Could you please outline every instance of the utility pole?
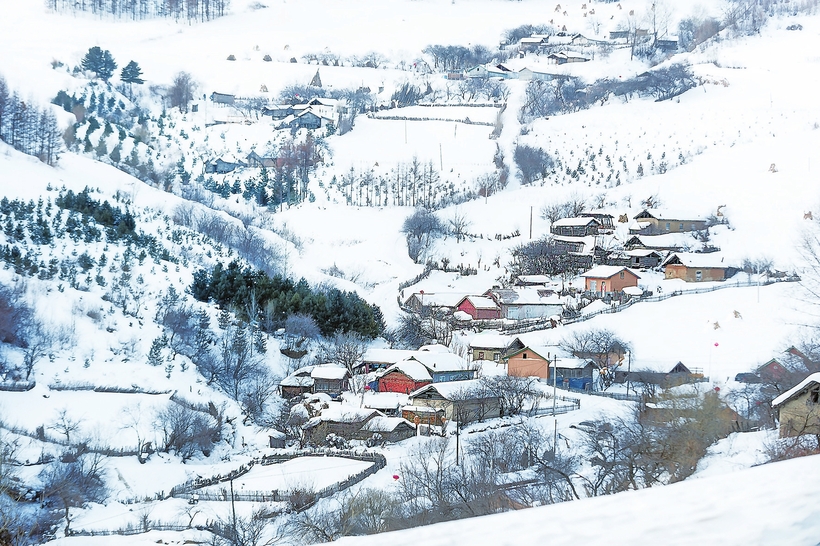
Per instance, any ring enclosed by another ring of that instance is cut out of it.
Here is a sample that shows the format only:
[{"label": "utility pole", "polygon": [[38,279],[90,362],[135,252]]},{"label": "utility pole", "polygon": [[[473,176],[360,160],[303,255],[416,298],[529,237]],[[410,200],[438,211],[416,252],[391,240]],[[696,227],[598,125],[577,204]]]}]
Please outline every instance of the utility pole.
[{"label": "utility pole", "polygon": [[553,455],[556,453],[557,447],[557,418],[556,409],[557,387],[557,353],[553,358],[553,407],[554,429]]},{"label": "utility pole", "polygon": [[233,478],[230,479],[231,503],[232,508],[233,530],[233,537],[236,538],[236,523],[235,498],[233,484]]},{"label": "utility pole", "polygon": [[532,240],[532,232],[533,212],[533,206],[531,206],[530,209],[529,228],[529,239]]}]

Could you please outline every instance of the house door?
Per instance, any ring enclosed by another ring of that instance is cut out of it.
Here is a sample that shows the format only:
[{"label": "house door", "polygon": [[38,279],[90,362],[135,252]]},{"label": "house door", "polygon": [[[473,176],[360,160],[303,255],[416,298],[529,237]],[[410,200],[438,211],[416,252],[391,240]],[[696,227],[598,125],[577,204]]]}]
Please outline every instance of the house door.
[{"label": "house door", "polygon": [[696,279],[695,280],[699,282],[700,281],[702,281],[702,271],[696,271],[696,276],[695,274]]},{"label": "house door", "polygon": [[601,293],[606,292],[606,285],[605,281],[602,281],[601,284]]}]

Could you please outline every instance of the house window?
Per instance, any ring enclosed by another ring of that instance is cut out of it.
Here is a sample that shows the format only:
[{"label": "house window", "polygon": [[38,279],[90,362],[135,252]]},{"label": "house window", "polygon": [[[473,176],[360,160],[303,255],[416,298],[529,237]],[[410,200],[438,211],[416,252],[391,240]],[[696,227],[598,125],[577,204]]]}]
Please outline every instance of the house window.
[{"label": "house window", "polygon": [[666,225],[666,229],[667,231],[671,230],[671,223],[667,222]]},{"label": "house window", "polygon": [[624,279],[625,278],[625,274],[622,270],[622,272],[620,272],[619,277],[620,279]]},{"label": "house window", "polygon": [[523,359],[527,359],[528,357],[527,353],[525,353],[527,352],[523,353]]},{"label": "house window", "polygon": [[691,230],[694,231],[696,230],[696,226],[693,222],[693,224],[691,224]]},{"label": "house window", "polygon": [[680,224],[679,230],[682,231],[683,231],[684,227],[684,225],[685,224],[681,223]]},{"label": "house window", "polygon": [[702,271],[696,271],[695,277],[696,281],[702,281]]},{"label": "house window", "polygon": [[485,355],[484,351],[479,351],[478,354],[478,359],[480,360],[484,360]]},{"label": "house window", "polygon": [[596,283],[598,283],[594,280],[590,280],[590,290],[594,292],[595,290],[596,292]]},{"label": "house window", "polygon": [[816,404],[820,403],[820,388],[816,388],[811,391],[810,392],[809,399],[811,403]]},{"label": "house window", "polygon": [[496,352],[497,353],[493,353],[493,359],[495,362],[499,362],[500,360],[500,353]]}]

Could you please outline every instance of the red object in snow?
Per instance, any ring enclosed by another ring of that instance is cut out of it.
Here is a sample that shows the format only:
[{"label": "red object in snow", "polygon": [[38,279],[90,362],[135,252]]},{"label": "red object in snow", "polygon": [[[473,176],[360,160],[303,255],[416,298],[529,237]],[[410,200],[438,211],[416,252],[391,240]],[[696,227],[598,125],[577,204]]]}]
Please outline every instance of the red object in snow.
[{"label": "red object in snow", "polygon": [[398,480],[399,479],[399,475],[395,475],[394,473],[393,478],[394,480]]},{"label": "red object in snow", "polygon": [[717,343],[716,341],[714,344],[715,347],[718,347],[719,345],[718,341]]},{"label": "red object in snow", "polygon": [[716,387],[714,388],[715,392],[720,392],[720,388],[718,387]]},{"label": "red object in snow", "polygon": [[367,391],[371,390],[371,389],[370,385],[365,385],[364,390]]}]

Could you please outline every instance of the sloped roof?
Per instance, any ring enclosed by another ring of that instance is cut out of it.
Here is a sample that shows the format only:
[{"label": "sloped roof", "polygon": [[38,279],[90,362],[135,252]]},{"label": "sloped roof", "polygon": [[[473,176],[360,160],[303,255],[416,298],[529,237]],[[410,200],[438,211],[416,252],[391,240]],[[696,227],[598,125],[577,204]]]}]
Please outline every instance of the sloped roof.
[{"label": "sloped roof", "polygon": [[418,348],[418,351],[423,352],[448,353],[450,352],[448,348],[444,345],[439,343],[431,343],[433,344],[424,345]]},{"label": "sloped roof", "polygon": [[405,427],[415,428],[414,424],[404,418],[396,417],[376,416],[365,423],[361,429],[368,432],[381,433],[387,433],[395,431],[397,427],[404,425]]},{"label": "sloped roof", "polygon": [[408,359],[417,361],[424,365],[430,373],[439,372],[459,371],[470,370],[469,364],[466,360],[455,354],[449,353],[418,352]]},{"label": "sloped roof", "polygon": [[[595,362],[591,359],[573,358],[565,358],[559,357],[558,359],[557,368],[572,369],[581,369],[586,367],[591,364],[591,365],[595,366]],[[556,366],[550,365],[550,368],[554,368]]]},{"label": "sloped roof", "polygon": [[649,216],[658,220],[675,221],[681,221],[702,220],[706,219],[702,215],[686,211],[666,209],[644,209],[634,217],[636,219],[640,216]]},{"label": "sloped roof", "polygon": [[374,409],[357,408],[352,406],[333,405],[322,411],[321,415],[311,418],[308,422],[303,425],[303,428],[312,428],[322,422],[351,423],[357,423],[362,422],[376,416],[383,416],[382,413]]},{"label": "sloped roof", "polygon": [[482,296],[467,296],[462,299],[462,301],[466,300],[470,302],[476,309],[497,309],[497,304],[490,298]]},{"label": "sloped roof", "polygon": [[459,395],[472,392],[479,393],[481,398],[496,398],[488,390],[483,388],[481,381],[477,379],[472,380],[456,381],[433,383],[420,388],[409,394],[410,400],[428,391],[433,390],[447,400],[452,400]]},{"label": "sloped roof", "polygon": [[464,292],[442,292],[430,293],[426,292],[423,294],[417,292],[410,295],[404,302],[406,303],[415,296],[418,299],[425,305],[430,306],[438,306],[455,307],[464,297]]},{"label": "sloped roof", "polygon": [[349,373],[346,367],[330,364],[326,364],[324,365],[316,366],[311,373],[311,377],[315,379],[319,379],[340,380],[349,375]]},{"label": "sloped roof", "polygon": [[280,386],[293,387],[311,387],[315,383],[311,373],[316,366],[307,366],[298,369],[286,377],[280,382]]},{"label": "sloped roof", "polygon": [[623,271],[629,272],[639,278],[641,277],[629,268],[621,266],[599,265],[581,274],[580,276],[586,278],[601,278],[608,279]]},{"label": "sloped roof", "polygon": [[504,349],[508,346],[511,340],[508,336],[497,334],[482,333],[473,337],[469,344],[469,348],[481,348]]},{"label": "sloped roof", "polygon": [[422,363],[411,360],[405,360],[407,361],[400,362],[391,366],[378,375],[382,377],[393,372],[400,372],[415,381],[432,381],[432,377],[426,367]]},{"label": "sloped roof", "polygon": [[496,289],[489,291],[501,305],[562,305],[561,298],[555,295],[542,296],[538,288],[521,287],[506,289]]},{"label": "sloped roof", "polygon": [[678,264],[688,267],[697,268],[720,268],[725,269],[729,267],[729,264],[724,262],[724,256],[719,253],[672,253],[661,265]]},{"label": "sloped roof", "polygon": [[594,223],[600,225],[599,221],[593,217],[579,217],[563,218],[555,221],[552,224],[553,227],[568,227],[587,226]]},{"label": "sloped roof", "polygon": [[772,402],[772,407],[777,407],[798,396],[816,384],[820,384],[820,372],[811,374],[797,385],[775,398]]},{"label": "sloped roof", "polygon": [[371,363],[392,364],[403,361],[413,355],[416,351],[410,350],[391,349],[381,348],[371,348],[366,351],[363,357],[363,362]]},{"label": "sloped roof", "polygon": [[507,359],[514,356],[524,352],[530,352],[534,353],[545,360],[550,360],[557,355],[561,358],[560,354],[560,350],[558,346],[540,345],[528,345],[506,356]]}]

